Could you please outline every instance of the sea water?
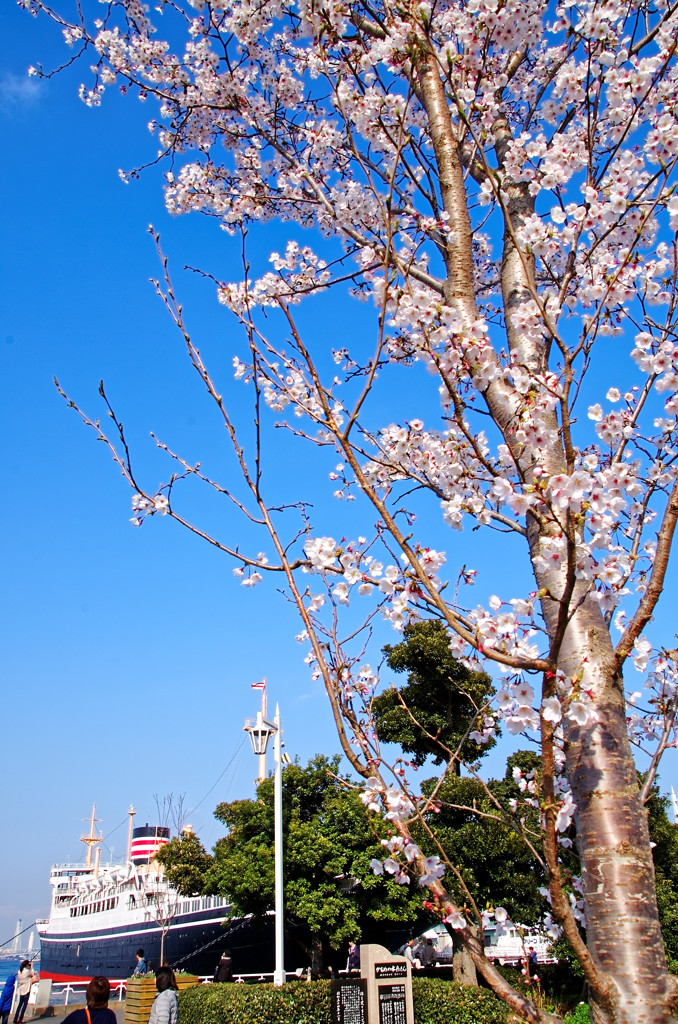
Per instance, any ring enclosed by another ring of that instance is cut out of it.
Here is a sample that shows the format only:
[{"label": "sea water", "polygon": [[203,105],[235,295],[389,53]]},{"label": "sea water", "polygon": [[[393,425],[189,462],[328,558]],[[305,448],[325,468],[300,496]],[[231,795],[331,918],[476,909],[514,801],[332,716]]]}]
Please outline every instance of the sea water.
[{"label": "sea water", "polygon": [[[24,958],[23,956],[16,956],[18,957],[0,958],[0,988],[4,988],[4,985],[10,976],[17,973]],[[39,973],[39,961],[33,961],[33,968]]]},{"label": "sea water", "polygon": [[7,980],[12,974],[16,974],[19,969],[20,964],[20,960],[18,957],[15,959],[0,959],[0,987],[4,988],[4,986]]}]

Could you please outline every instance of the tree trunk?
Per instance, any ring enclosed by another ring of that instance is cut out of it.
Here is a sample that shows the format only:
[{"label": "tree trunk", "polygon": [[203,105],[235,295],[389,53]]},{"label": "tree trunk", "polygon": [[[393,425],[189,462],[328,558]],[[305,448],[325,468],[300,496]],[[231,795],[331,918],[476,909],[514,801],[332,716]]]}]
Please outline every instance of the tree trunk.
[{"label": "tree trunk", "polygon": [[312,979],[316,980],[321,977],[323,966],[323,957],[322,936],[318,933],[313,933],[311,939],[311,975]]},{"label": "tree trunk", "polygon": [[454,947],[453,962],[453,980],[461,984],[469,986],[477,986],[478,982],[477,974],[475,966],[468,952],[461,943],[455,941],[453,936]]},{"label": "tree trunk", "polygon": [[[590,693],[599,720],[580,727],[567,718],[563,719],[569,781],[576,807],[575,817],[587,924],[587,946],[608,990],[605,996],[592,992],[592,1020],[615,1024],[664,1024],[671,1021],[676,982],[668,974],[654,891],[654,872],[646,813],[640,801],[635,765],[628,738],[622,680],[608,630],[597,603],[588,595],[570,619],[557,662],[567,677],[581,676],[581,687]],[[557,614],[554,602],[545,601],[547,622]],[[576,607],[577,593],[570,605]]]}]

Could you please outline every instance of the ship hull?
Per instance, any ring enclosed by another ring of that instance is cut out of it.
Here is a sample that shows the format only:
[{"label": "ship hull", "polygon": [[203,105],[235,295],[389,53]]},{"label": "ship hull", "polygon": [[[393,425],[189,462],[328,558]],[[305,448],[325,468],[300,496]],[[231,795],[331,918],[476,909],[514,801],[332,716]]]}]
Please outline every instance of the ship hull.
[{"label": "ship hull", "polygon": [[[259,922],[248,919],[234,920],[224,926],[224,917],[215,916],[214,909],[182,915],[174,919],[164,938],[162,959],[176,970],[205,976],[213,974],[224,948],[230,950],[235,974],[269,973],[273,970],[275,957],[272,919]],[[142,948],[150,966],[157,967],[161,961],[161,928],[151,921],[106,927],[84,933],[50,931],[41,935],[41,977],[61,982],[86,980],[96,975],[104,975],[113,981],[130,977],[136,962],[135,952]],[[299,950],[294,955],[294,968],[299,966]]]}]

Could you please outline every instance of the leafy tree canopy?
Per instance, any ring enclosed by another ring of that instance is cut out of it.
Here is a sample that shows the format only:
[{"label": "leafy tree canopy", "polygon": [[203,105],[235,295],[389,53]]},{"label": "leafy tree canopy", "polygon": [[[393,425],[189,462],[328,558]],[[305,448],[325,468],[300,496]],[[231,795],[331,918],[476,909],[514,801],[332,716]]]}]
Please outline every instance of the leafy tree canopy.
[{"label": "leafy tree canopy", "polygon": [[476,762],[495,744],[493,739],[481,746],[466,734],[482,728],[483,715],[479,714],[495,691],[488,673],[469,670],[451,654],[449,643],[449,633],[437,619],[408,624],[403,629],[404,641],[395,645],[387,645],[383,648],[388,666],[397,673],[407,673],[407,683],[397,690],[393,688],[377,696],[373,702],[373,715],[381,741],[398,743],[412,758],[415,764],[421,766],[429,755],[437,765],[447,759],[446,749],[456,751],[465,762]]},{"label": "leafy tree canopy", "polygon": [[[547,882],[539,829],[539,809],[523,806],[519,828],[511,812],[511,801],[520,800],[522,793],[513,772],[517,767],[526,779],[533,773],[539,788],[540,759],[534,751],[520,750],[508,757],[504,779],[485,782],[469,777],[461,778],[450,774],[436,791],[435,812],[427,815],[427,824],[448,859],[458,870],[460,877],[447,880],[460,904],[468,906],[472,899],[481,911],[487,906],[503,906],[516,923],[538,924],[545,909],[539,890]],[[668,964],[672,973],[678,974],[678,826],[668,819],[668,800],[654,786],[646,804],[657,884],[659,913]],[[582,873],[575,847],[562,851],[563,871],[570,883]],[[571,970],[581,977],[581,968],[564,941],[553,949],[557,958],[568,961]],[[422,783],[423,793],[432,793],[436,779]],[[422,835],[422,847],[428,844]]]},{"label": "leafy tree canopy", "polygon": [[[436,794],[436,813],[428,815],[427,822],[449,861],[459,870],[459,878],[451,878],[449,882],[462,906],[473,900],[481,912],[487,906],[503,906],[515,922],[530,924],[537,922],[543,913],[543,899],[538,890],[545,882],[538,832],[538,811],[523,819],[522,831],[509,825],[508,801],[521,795],[512,775],[513,764],[520,764],[527,772],[536,758],[531,752],[522,751],[508,760],[505,779],[484,783],[473,778],[448,775]],[[435,784],[433,779],[423,785],[424,792],[430,792]],[[536,846],[534,850],[525,841],[525,836]]]},{"label": "leafy tree canopy", "polygon": [[[350,938],[359,939],[376,926],[412,921],[421,913],[421,890],[397,885],[392,879],[375,876],[369,864],[374,857],[383,857],[383,847],[364,813],[364,808],[354,790],[338,775],[340,758],[317,755],[306,767],[294,762],[283,769],[283,805],[285,904],[288,914],[307,924],[312,934],[322,935],[334,950]],[[207,884],[230,897],[236,913],[261,915],[274,904],[273,779],[268,778],[259,784],[256,799],[219,804],[215,814],[228,827],[228,834],[217,842]]]},{"label": "leafy tree canopy", "polygon": [[205,850],[197,835],[191,831],[183,831],[180,835],[174,838],[157,852],[156,858],[163,866],[169,882],[182,895],[190,896],[200,894],[215,894],[216,888],[210,884],[210,869],[213,859]]},{"label": "leafy tree canopy", "polygon": [[649,831],[653,845],[653,854],[656,882],[658,909],[669,969],[674,974],[678,974],[678,826],[670,821],[668,815],[668,799],[661,796],[656,785],[651,791],[647,804]]}]

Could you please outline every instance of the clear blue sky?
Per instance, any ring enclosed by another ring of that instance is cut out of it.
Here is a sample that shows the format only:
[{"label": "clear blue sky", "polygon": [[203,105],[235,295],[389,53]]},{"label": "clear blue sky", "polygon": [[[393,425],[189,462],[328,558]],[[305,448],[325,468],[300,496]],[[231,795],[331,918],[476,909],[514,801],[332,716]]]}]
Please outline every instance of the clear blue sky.
[{"label": "clear blue sky", "polygon": [[[6,3],[0,9],[0,118],[2,122],[1,380],[0,423],[3,450],[1,647],[2,731],[0,766],[4,837],[0,854],[0,944],[21,916],[26,923],[47,912],[49,865],[70,856],[80,860],[82,821],[95,801],[105,833],[121,822],[131,801],[138,807],[137,824],[156,819],[154,794],[185,794],[188,808],[198,803],[240,747],[232,769],[191,818],[208,846],[221,834],[210,813],[218,801],[252,794],[257,765],[241,728],[260,700],[249,684],[266,675],[271,705],[280,699],[288,750],[305,760],[317,752],[337,750],[323,693],[311,681],[295,636],[300,627],[289,606],[273,595],[267,607],[236,584],[230,563],[167,521],[131,527],[130,494],[110,459],[55,392],[53,375],[94,415],[102,415],[96,389],[103,376],[140,452],[152,453],[149,430],[175,442],[181,435],[194,458],[201,457],[214,422],[186,368],[179,341],[147,279],[159,270],[147,226],[153,220],[181,262],[204,263],[221,256],[225,240],[214,223],[169,219],[164,213],[158,173],[126,187],[117,169],[152,155],[154,148],[139,114],[116,97],[101,111],[88,110],[77,98],[78,74],[41,84],[25,75],[29,64],[58,62],[65,53],[54,27]],[[202,285],[205,313],[200,323],[200,304],[193,322],[213,329],[226,321],[210,286]],[[109,839],[119,854],[125,849],[125,826]],[[183,288],[196,287],[188,275]]]},{"label": "clear blue sky", "polygon": [[[66,52],[52,26],[6,3],[0,7],[0,119],[2,123],[1,375],[0,430],[3,451],[1,628],[2,732],[0,763],[4,839],[0,856],[0,943],[10,934],[19,915],[27,923],[47,912],[50,863],[80,856],[79,836],[94,801],[105,833],[124,821],[129,803],[138,806],[137,824],[156,819],[154,795],[184,794],[187,808],[197,805],[232,759],[232,766],[190,819],[209,848],[221,832],[211,813],[217,801],[251,795],[257,763],[243,744],[243,720],[256,710],[258,698],[250,683],[267,676],[271,704],[281,701],[287,750],[304,762],[314,754],[338,750],[324,694],[303,663],[304,650],[293,639],[301,626],[292,610],[270,587],[247,593],[233,580],[231,563],[168,521],[150,522],[138,531],[129,524],[130,494],[107,454],[56,394],[52,376],[94,416],[103,414],[96,392],[101,377],[127,428],[141,467],[166,478],[147,437],[151,429],[191,457],[220,459],[221,434],[196,382],[189,375],[180,343],[147,279],[159,272],[147,225],[158,227],[178,271],[184,264],[204,267],[222,278],[238,278],[238,249],[209,221],[193,218],[171,219],[165,214],[157,169],[127,187],[117,173],[153,157],[156,148],[145,127],[153,112],[110,92],[101,110],[87,109],[77,98],[80,70],[43,83],[25,76],[29,64],[57,65]],[[210,346],[232,328],[209,283],[184,273],[179,283],[196,334]],[[492,552],[467,558],[468,535],[432,536],[456,563],[492,561]],[[359,307],[337,324],[323,323],[323,336],[361,325]],[[291,489],[308,479],[309,463],[285,466]],[[484,600],[503,583],[495,577],[478,584],[477,600]],[[327,532],[345,532],[333,519],[321,494],[319,501]],[[125,824],[107,842],[119,855],[125,847]],[[674,755],[662,771],[665,788],[675,779]],[[676,595],[674,572],[664,611],[666,623]],[[261,255],[284,244],[276,228]]]}]

